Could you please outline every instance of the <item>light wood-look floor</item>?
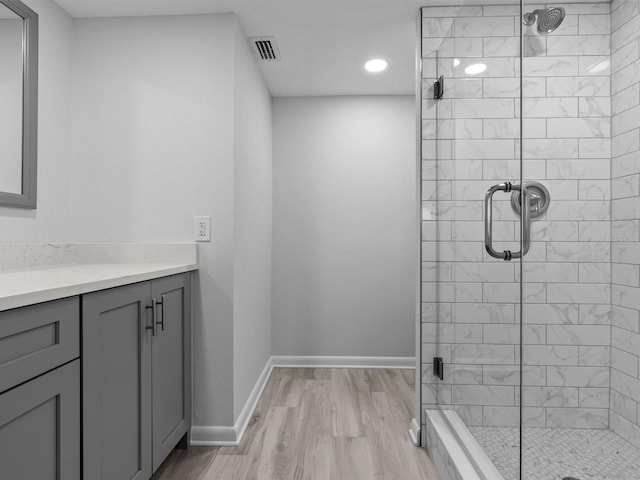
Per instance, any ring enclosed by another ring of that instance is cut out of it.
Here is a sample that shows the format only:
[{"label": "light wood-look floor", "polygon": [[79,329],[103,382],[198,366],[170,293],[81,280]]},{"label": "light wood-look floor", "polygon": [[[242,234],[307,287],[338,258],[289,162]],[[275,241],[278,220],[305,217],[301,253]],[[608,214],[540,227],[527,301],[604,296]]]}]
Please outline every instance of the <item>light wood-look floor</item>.
[{"label": "light wood-look floor", "polygon": [[438,480],[435,469],[425,450],[414,446],[408,436],[409,422],[413,415],[413,370],[387,369],[298,369],[278,368],[273,370],[240,445],[236,447],[191,447],[187,450],[174,450],[155,475],[152,480],[399,480]]}]

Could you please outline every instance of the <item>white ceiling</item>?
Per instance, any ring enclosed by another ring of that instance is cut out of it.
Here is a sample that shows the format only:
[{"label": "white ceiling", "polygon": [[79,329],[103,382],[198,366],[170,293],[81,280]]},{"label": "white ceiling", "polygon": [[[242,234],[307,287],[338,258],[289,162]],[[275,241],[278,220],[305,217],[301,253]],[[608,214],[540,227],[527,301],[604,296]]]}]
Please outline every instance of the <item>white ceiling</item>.
[{"label": "white ceiling", "polygon": [[[414,83],[416,20],[423,0],[106,0],[56,0],[72,17],[98,17],[197,14],[235,12],[247,37],[262,36],[274,36],[282,58],[276,62],[260,62],[265,80],[273,96],[360,95],[414,95]],[[364,71],[363,64],[373,56],[388,59],[389,68],[381,74],[370,74]]]}]

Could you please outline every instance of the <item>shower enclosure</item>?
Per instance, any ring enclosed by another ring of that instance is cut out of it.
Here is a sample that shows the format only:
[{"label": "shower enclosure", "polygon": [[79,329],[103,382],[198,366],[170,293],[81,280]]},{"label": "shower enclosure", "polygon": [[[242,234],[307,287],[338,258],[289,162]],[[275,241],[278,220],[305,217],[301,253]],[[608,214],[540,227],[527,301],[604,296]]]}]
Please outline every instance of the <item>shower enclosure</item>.
[{"label": "shower enclosure", "polygon": [[640,27],[639,0],[609,2],[545,4],[527,2],[497,5],[490,3],[424,7],[421,11],[420,80],[421,169],[422,173],[421,373],[420,408],[422,444],[428,448],[443,479],[579,479],[640,480]]}]

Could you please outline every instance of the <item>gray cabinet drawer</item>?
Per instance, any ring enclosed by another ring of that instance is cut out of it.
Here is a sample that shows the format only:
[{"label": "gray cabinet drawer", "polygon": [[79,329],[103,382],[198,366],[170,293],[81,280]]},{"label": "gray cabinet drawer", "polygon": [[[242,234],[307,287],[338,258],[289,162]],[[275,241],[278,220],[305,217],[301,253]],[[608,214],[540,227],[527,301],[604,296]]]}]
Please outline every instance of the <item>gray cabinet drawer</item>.
[{"label": "gray cabinet drawer", "polygon": [[0,312],[0,392],[4,391],[73,359],[79,356],[79,297],[72,297],[66,299]]}]

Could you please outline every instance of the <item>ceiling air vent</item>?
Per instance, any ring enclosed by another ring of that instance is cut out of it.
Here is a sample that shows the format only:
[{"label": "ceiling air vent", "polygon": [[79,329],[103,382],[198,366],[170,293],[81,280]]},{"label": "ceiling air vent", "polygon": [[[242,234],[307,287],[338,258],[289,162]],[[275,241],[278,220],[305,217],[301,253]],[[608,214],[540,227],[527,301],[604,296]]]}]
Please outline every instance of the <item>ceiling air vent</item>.
[{"label": "ceiling air vent", "polygon": [[275,61],[280,59],[280,55],[274,37],[253,37],[248,39],[253,46],[256,54],[260,60],[267,61]]}]

